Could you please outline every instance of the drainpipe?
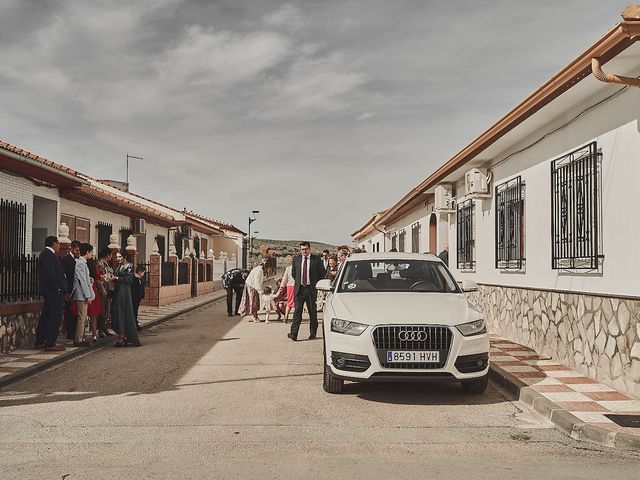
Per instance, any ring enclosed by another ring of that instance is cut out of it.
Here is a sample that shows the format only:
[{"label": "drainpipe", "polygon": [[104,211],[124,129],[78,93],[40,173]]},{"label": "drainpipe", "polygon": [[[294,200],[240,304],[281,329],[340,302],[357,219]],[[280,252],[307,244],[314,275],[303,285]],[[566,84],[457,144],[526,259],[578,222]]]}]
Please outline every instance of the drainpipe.
[{"label": "drainpipe", "polygon": [[383,251],[387,252],[386,251],[386,238],[387,232],[379,229],[374,225],[373,228],[377,231],[383,234]]},{"label": "drainpipe", "polygon": [[629,86],[640,87],[640,79],[630,77],[622,76],[606,73],[602,70],[600,60],[596,58],[592,58],[591,62],[592,66],[592,72],[595,78],[603,82],[607,83],[611,83],[624,85]]}]

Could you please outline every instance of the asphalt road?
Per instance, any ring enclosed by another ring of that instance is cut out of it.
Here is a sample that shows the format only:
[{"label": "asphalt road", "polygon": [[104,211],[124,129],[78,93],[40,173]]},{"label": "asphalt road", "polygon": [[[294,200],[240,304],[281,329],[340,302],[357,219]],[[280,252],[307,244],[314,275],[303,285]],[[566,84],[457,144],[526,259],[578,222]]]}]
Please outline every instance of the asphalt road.
[{"label": "asphalt road", "polygon": [[[0,479],[241,478],[382,478],[389,480],[412,478],[531,479],[535,478],[624,479],[639,478],[640,456],[575,442],[492,386],[483,396],[466,396],[456,384],[400,385],[348,384],[342,396],[325,395],[321,387],[321,340],[294,343],[286,338],[287,326],[276,322],[268,325],[227,318],[220,301],[142,333],[143,348],[118,349],[105,347],[0,391]],[[309,332],[304,324],[301,334]]]}]

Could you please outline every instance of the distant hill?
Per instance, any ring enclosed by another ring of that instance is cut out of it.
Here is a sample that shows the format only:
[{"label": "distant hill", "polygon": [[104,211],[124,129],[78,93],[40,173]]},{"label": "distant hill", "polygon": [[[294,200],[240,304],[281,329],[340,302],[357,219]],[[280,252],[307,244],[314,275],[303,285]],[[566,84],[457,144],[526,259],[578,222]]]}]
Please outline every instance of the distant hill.
[{"label": "distant hill", "polygon": [[[253,259],[257,258],[260,254],[260,245],[267,245],[276,251],[276,257],[280,258],[290,256],[299,253],[299,245],[301,240],[286,240],[260,239],[256,238],[253,243],[253,247],[250,253],[250,257]],[[336,252],[338,246],[320,242],[315,242],[310,240],[312,253],[319,254],[325,249],[329,250],[332,254]]]}]

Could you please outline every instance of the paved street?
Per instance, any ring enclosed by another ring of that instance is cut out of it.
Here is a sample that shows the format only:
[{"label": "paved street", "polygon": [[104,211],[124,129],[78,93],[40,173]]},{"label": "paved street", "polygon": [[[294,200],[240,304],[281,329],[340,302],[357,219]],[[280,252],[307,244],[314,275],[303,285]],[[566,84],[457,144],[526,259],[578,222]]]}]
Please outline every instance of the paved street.
[{"label": "paved street", "polygon": [[637,477],[640,456],[609,451],[572,440],[492,387],[482,396],[465,396],[457,385],[347,385],[344,396],[332,396],[322,392],[320,359],[323,341],[290,342],[286,337],[287,326],[281,324],[259,325],[226,317],[222,301],[199,309],[143,333],[144,348],[116,349],[107,346],[0,391],[0,478],[76,479],[93,478],[367,478],[588,478],[627,479]]}]

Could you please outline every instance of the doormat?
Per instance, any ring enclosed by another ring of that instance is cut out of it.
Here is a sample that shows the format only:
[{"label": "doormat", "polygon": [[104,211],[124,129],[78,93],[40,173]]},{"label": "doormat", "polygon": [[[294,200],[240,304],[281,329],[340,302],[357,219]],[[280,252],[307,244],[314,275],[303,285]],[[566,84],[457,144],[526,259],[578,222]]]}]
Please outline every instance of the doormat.
[{"label": "doormat", "polygon": [[612,414],[603,414],[608,418],[617,424],[623,427],[640,428],[640,415],[634,415]]}]

